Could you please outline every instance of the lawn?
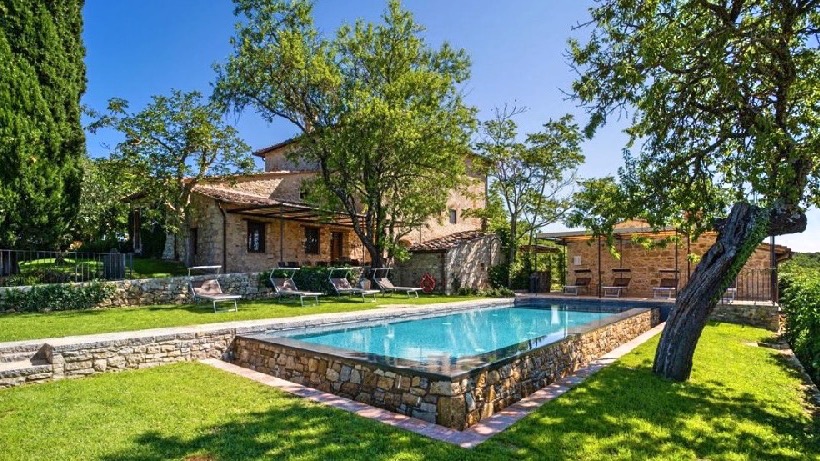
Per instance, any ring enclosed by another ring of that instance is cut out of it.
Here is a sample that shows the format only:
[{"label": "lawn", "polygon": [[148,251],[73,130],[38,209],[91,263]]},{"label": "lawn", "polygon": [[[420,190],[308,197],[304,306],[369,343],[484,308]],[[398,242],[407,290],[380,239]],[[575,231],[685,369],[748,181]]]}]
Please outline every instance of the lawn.
[{"label": "lawn", "polygon": [[650,363],[657,341],[651,341],[568,393],[473,450],[462,449],[292,397],[267,387],[202,365],[189,363],[4,390],[0,392],[0,460],[49,459],[156,460],[298,459],[303,460],[348,459],[390,460],[603,459],[715,459],[739,460],[778,459],[819,459],[818,427],[806,410],[797,374],[785,365],[776,350],[748,345],[772,337],[764,330],[728,325],[708,326],[696,354],[694,375],[689,383],[671,383],[651,375]]},{"label": "lawn", "polygon": [[181,326],[231,321],[289,317],[309,314],[343,312],[371,309],[397,304],[426,304],[474,299],[470,297],[448,296],[422,296],[418,299],[398,296],[379,297],[376,303],[352,299],[322,299],[318,306],[302,306],[292,300],[285,303],[269,300],[240,302],[238,312],[221,311],[214,313],[210,303],[191,305],[158,305],[128,308],[97,309],[43,313],[26,313],[0,314],[0,342],[40,338],[137,330],[151,328]]}]

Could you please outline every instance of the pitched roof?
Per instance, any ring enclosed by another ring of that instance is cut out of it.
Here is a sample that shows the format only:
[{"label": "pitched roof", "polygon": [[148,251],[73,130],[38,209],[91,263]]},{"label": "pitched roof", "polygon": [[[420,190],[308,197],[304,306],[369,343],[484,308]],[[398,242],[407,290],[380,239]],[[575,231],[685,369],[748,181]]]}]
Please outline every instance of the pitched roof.
[{"label": "pitched roof", "polygon": [[291,138],[264,148],[259,149],[253,152],[253,154],[261,158],[264,158],[266,154],[272,151],[279,149],[288,145],[296,141],[296,138]]},{"label": "pitched roof", "polygon": [[412,245],[408,250],[412,252],[443,252],[460,245],[460,244],[481,238],[492,234],[487,233],[480,230],[469,230],[451,234],[424,242],[419,243]]}]

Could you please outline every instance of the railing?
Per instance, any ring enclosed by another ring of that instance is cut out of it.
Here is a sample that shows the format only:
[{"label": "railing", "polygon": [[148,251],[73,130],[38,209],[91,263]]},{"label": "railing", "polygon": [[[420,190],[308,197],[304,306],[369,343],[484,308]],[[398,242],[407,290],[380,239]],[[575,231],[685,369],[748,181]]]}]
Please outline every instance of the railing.
[{"label": "railing", "polygon": [[6,250],[0,249],[0,286],[14,286],[50,283],[84,282],[95,280],[118,280],[128,278],[133,272],[133,253],[92,253],[25,250]]},{"label": "railing", "polygon": [[776,302],[778,298],[776,272],[776,268],[743,268],[737,276],[734,287],[736,291],[735,299],[751,301],[772,301]]}]

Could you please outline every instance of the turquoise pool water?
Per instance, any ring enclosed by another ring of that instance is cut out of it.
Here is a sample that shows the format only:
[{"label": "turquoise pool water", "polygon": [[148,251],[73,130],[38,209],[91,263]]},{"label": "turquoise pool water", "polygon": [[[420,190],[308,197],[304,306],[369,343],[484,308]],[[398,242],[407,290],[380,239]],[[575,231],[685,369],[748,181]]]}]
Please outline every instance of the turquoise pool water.
[{"label": "turquoise pool water", "polygon": [[337,329],[330,331],[291,335],[287,337],[307,343],[392,358],[411,360],[422,364],[437,363],[488,354],[500,350],[521,347],[526,349],[543,345],[563,339],[571,329],[596,323],[617,313],[611,310],[607,312],[574,310],[567,305],[537,306],[517,305],[513,307],[487,308],[455,313],[441,316]]}]

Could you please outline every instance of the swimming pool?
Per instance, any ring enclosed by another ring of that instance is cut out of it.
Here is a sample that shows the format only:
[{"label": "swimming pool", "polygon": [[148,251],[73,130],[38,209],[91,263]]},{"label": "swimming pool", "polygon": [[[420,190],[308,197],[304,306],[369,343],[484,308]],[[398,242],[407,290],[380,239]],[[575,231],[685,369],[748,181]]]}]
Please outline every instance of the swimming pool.
[{"label": "swimming pool", "polygon": [[235,363],[310,387],[460,430],[466,428],[575,370],[657,324],[660,312],[657,306],[646,304],[638,306],[616,302],[543,299],[520,302],[501,307],[479,305],[447,313],[435,312],[434,307],[414,318],[388,318],[366,323],[328,325],[316,328],[237,336],[234,342]]},{"label": "swimming pool", "polygon": [[597,324],[619,312],[618,308],[587,311],[572,310],[571,306],[557,304],[551,305],[523,304],[487,309],[479,309],[439,316],[393,322],[385,321],[377,324],[337,328],[330,330],[288,335],[289,338],[310,344],[348,350],[381,358],[382,362],[398,363],[399,359],[414,361],[419,365],[428,365],[444,362],[455,364],[458,360],[494,352],[495,357],[512,355],[521,351],[538,347],[564,338],[577,328]]}]

